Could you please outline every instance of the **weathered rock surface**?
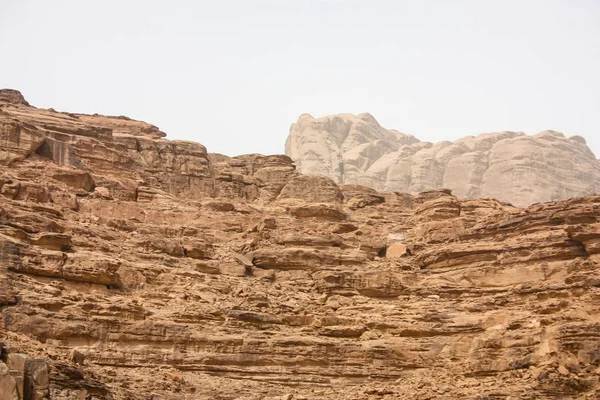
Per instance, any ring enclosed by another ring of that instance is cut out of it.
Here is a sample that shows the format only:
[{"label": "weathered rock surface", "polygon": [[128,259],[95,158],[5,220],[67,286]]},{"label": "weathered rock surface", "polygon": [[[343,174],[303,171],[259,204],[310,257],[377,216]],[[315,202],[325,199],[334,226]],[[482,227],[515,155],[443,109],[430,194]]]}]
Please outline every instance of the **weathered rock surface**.
[{"label": "weathered rock surface", "polygon": [[425,143],[412,136],[382,128],[370,114],[351,115],[343,114],[318,118],[303,114],[291,128],[286,144],[286,154],[294,160],[301,173],[328,176],[338,183],[364,185],[383,191],[395,191],[415,194],[430,189],[450,188],[458,198],[490,197],[524,207],[534,203],[561,200],[600,192],[600,164],[581,136],[565,137],[562,133],[547,131],[531,136],[518,132],[497,132],[465,137],[454,142]]},{"label": "weathered rock surface", "polygon": [[74,117],[13,102],[0,103],[0,141],[3,162],[0,174],[0,335],[7,345],[0,366],[1,398],[13,399],[25,393],[57,399],[452,399],[564,398],[597,399],[600,395],[600,196],[591,196],[536,205],[522,209],[491,199],[460,200],[447,191],[428,191],[418,195],[383,193],[357,185],[335,185],[330,179],[298,175],[289,157],[249,155],[232,158],[207,152],[200,144],[165,140],[145,123],[99,116]]},{"label": "weathered rock surface", "polygon": [[28,358],[25,354],[18,353],[16,348],[6,348],[4,342],[0,342],[0,400],[35,400],[48,398],[49,392],[48,364],[45,359],[41,358],[35,359]]}]

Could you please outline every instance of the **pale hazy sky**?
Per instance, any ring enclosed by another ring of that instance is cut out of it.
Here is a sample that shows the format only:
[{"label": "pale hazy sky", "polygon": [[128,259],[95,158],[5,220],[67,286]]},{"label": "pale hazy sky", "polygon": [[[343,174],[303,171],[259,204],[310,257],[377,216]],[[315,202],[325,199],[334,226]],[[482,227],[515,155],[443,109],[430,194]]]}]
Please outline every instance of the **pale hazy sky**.
[{"label": "pale hazy sky", "polygon": [[428,141],[450,140],[483,132],[513,130],[533,134],[546,129],[584,136],[596,154],[600,156],[600,0],[435,0],[387,1],[300,0],[244,1],[57,1],[0,0],[0,87],[19,89],[34,106],[74,112],[125,115],[155,124],[168,133],[168,138],[192,140],[206,145],[209,151],[234,155],[253,152],[267,154],[282,153],[290,125],[305,111],[316,117],[329,114],[370,112],[385,128],[396,129]]}]

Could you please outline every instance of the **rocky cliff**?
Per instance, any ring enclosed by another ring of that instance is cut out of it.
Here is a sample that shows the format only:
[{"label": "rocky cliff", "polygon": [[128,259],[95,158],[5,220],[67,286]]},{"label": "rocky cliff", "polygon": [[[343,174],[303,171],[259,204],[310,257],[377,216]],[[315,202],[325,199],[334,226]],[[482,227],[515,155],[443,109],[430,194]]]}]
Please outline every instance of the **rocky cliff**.
[{"label": "rocky cliff", "polygon": [[300,172],[328,176],[338,183],[365,185],[383,191],[396,191],[416,194],[424,190],[450,188],[458,198],[494,198],[524,207],[534,203],[561,200],[600,192],[600,162],[587,146],[584,138],[577,136],[566,138],[562,133],[547,131],[531,136],[516,132],[489,133],[466,137],[453,142],[448,141],[436,143],[421,142],[412,136],[382,128],[370,114],[351,115],[343,114],[316,119],[305,113],[292,126],[286,144],[286,154],[294,160]]},{"label": "rocky cliff", "polygon": [[[600,195],[542,204],[523,209],[495,200],[462,200],[447,191],[430,191],[417,194],[383,193],[358,185],[339,185],[327,177],[301,175],[287,156],[246,155],[232,158],[207,152],[201,144],[165,140],[158,127],[125,118],[61,113],[30,107],[23,101],[0,102],[0,338],[0,399],[12,399],[169,399],[513,399],[564,398],[593,399],[600,397]],[[415,139],[392,133],[401,140],[416,144]]]}]

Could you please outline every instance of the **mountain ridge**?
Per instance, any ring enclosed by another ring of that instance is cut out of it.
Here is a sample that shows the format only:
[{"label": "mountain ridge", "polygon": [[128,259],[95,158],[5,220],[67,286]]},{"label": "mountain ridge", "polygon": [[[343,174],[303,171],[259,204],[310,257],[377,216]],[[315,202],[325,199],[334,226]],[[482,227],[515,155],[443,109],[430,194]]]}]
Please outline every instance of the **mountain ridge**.
[{"label": "mountain ridge", "polygon": [[600,163],[581,135],[568,137],[556,131],[546,130],[534,135],[511,131],[485,133],[463,137],[455,141],[423,142],[411,135],[383,128],[372,115],[366,114],[340,114],[315,118],[305,113],[291,126],[284,152],[294,160],[300,172],[328,176],[338,183],[359,184],[385,191],[397,191],[411,193],[446,187],[462,198],[491,197],[523,206],[538,202],[567,199],[600,191]]}]

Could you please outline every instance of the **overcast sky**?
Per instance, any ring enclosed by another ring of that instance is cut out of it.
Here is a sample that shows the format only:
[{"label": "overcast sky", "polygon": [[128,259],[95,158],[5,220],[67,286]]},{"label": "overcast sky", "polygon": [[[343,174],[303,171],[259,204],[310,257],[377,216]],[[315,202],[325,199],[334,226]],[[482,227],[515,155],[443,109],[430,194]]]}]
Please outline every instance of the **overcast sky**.
[{"label": "overcast sky", "polygon": [[0,0],[0,87],[19,89],[34,106],[74,112],[125,115],[156,124],[172,139],[194,140],[207,146],[209,151],[233,155],[245,153],[282,154],[289,127],[303,113],[317,115],[370,112],[385,128],[396,129],[427,141],[451,140],[483,132],[513,130],[533,134],[546,129],[584,136],[596,154],[600,156],[600,0],[479,0],[345,1],[341,0],[203,1],[54,1]]}]

